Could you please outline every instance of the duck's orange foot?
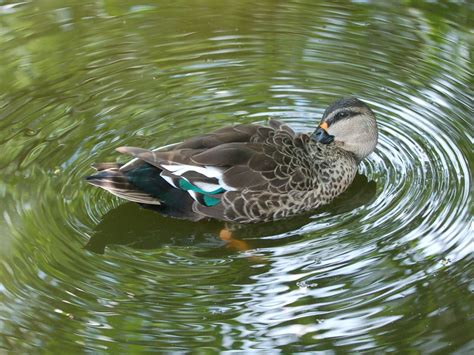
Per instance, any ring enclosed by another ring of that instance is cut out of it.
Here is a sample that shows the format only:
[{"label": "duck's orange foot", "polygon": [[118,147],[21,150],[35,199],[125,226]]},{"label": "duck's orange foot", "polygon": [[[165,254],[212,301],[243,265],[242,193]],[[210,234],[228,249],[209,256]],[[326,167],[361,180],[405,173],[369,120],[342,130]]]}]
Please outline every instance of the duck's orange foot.
[{"label": "duck's orange foot", "polygon": [[[233,250],[238,251],[247,251],[252,249],[252,248],[247,242],[237,239],[233,238],[232,233],[231,231],[226,228],[225,228],[220,231],[219,235],[220,239],[226,242],[226,247]],[[254,256],[252,256],[248,258],[255,262],[261,262],[263,261],[260,257]]]},{"label": "duck's orange foot", "polygon": [[234,239],[232,236],[232,232],[226,228],[225,228],[220,231],[219,235],[220,239],[226,242],[226,247],[238,251],[247,251],[251,249],[251,248],[248,243],[238,239]]}]

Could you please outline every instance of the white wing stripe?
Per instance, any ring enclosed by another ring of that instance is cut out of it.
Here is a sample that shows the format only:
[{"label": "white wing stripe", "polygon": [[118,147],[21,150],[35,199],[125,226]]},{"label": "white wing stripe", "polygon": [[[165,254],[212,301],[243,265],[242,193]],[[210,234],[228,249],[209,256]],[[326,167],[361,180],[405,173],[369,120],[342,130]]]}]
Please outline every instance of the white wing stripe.
[{"label": "white wing stripe", "polygon": [[[236,191],[237,189],[226,184],[223,180],[223,175],[224,169],[211,166],[196,166],[184,164],[164,164],[160,166],[166,170],[177,176],[181,176],[185,173],[189,171],[193,171],[210,178],[217,178],[220,186],[203,182],[197,182],[189,181],[192,183],[206,191],[212,191],[218,188],[219,186],[225,189],[227,191]],[[199,186],[199,184],[204,184],[209,185],[209,187],[206,186],[206,188]],[[217,186],[211,189],[210,185]]]},{"label": "white wing stripe", "polygon": [[218,178],[222,176],[222,170],[214,167],[208,166],[203,167],[199,166],[188,165],[182,164],[174,164],[172,165],[164,164],[160,166],[164,169],[174,173],[175,174],[180,176],[188,171],[194,171],[199,173],[207,177],[214,177]]},{"label": "white wing stripe", "polygon": [[172,186],[176,188],[178,187],[174,184],[172,177],[171,179],[171,177],[166,175],[160,174],[161,177],[168,183]]},{"label": "white wing stripe", "polygon": [[209,192],[215,191],[216,190],[220,188],[221,186],[217,184],[213,184],[199,181],[200,182],[194,181],[193,180],[192,184],[204,191]]},{"label": "white wing stripe", "polygon": [[196,201],[199,202],[197,196],[196,192],[192,191],[193,190],[189,190],[187,191],[190,196]]}]

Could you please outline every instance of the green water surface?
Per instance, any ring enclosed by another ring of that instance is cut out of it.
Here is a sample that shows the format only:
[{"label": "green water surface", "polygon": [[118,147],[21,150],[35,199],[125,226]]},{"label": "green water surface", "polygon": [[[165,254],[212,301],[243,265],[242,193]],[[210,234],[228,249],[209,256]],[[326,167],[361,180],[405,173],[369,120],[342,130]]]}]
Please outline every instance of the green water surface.
[{"label": "green water surface", "polygon": [[[474,353],[474,277],[472,216],[473,8],[469,1],[282,1],[180,0],[176,1],[74,0],[0,1],[0,350],[27,353],[110,353],[166,351],[209,353],[238,350],[244,353],[346,352],[445,353]],[[208,221],[193,223],[164,218],[86,184],[83,178],[91,173],[92,162],[128,160],[113,150],[119,146],[158,147],[229,124],[263,122],[270,116],[284,121],[298,131],[312,131],[328,103],[343,95],[355,95],[369,104],[377,114],[380,133],[378,149],[362,163],[354,185],[330,206],[290,220],[240,228],[235,232],[241,247],[224,242],[218,236],[223,223]]]}]

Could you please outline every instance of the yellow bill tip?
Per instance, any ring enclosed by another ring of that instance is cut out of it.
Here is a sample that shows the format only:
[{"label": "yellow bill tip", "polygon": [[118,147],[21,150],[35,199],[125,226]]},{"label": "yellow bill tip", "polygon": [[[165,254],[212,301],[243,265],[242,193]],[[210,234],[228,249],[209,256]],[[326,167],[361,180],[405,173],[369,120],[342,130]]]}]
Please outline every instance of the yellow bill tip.
[{"label": "yellow bill tip", "polygon": [[326,132],[328,128],[328,126],[327,122],[323,122],[318,126],[321,128],[325,130]]}]

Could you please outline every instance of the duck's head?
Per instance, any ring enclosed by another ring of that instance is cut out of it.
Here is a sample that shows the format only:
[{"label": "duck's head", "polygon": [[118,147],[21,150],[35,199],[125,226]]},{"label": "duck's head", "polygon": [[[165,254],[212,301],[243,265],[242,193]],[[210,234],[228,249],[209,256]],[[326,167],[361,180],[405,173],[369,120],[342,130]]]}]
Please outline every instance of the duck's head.
[{"label": "duck's head", "polygon": [[345,150],[353,153],[359,161],[363,159],[374,151],[378,138],[378,132],[376,120],[374,114],[367,104],[353,97],[339,99],[330,105],[325,111],[318,127],[312,135],[312,139],[323,144],[333,143]]}]

